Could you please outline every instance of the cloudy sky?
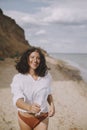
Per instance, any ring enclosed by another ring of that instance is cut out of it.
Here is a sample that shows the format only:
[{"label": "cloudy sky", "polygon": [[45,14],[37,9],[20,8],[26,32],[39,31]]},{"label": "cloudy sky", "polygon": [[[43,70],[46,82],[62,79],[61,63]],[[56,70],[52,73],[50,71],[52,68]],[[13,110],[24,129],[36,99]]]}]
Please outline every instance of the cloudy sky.
[{"label": "cloudy sky", "polygon": [[41,47],[47,51],[50,52],[76,53],[87,53],[87,0],[0,0],[0,8],[3,10],[4,14],[9,16],[15,19],[16,23],[24,29],[25,33],[26,40],[28,40],[31,45],[37,46]]}]

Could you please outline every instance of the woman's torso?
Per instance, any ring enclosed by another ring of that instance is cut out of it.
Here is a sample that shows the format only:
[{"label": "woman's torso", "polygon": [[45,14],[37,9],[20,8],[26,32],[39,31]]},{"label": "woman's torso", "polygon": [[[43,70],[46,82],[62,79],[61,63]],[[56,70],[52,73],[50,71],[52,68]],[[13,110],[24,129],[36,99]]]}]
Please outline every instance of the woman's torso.
[{"label": "woman's torso", "polygon": [[21,80],[21,84],[20,88],[22,91],[25,98],[25,102],[31,104],[36,103],[40,105],[41,107],[41,112],[46,112],[48,111],[47,106],[47,98],[50,92],[50,82],[51,78],[49,73],[44,77],[38,77],[37,81],[36,79],[35,81],[34,78],[29,74],[24,75],[19,73],[18,75],[17,73],[18,78]]}]

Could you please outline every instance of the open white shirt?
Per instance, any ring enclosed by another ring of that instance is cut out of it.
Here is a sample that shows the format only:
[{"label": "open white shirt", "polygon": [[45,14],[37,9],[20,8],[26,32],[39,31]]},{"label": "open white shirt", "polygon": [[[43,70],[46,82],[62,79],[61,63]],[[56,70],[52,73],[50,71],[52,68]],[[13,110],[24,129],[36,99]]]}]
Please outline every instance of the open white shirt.
[{"label": "open white shirt", "polygon": [[[39,104],[41,107],[41,112],[46,112],[48,111],[47,104],[47,98],[50,93],[51,95],[51,79],[52,79],[50,74],[48,73],[46,76],[42,77],[38,77],[37,81],[36,79],[35,81],[34,78],[29,74],[23,74],[20,73],[16,74],[13,78],[13,80],[11,84],[11,91],[13,95],[13,102],[15,106],[17,101],[20,98],[24,98],[24,100],[25,102],[30,104],[35,103]],[[17,108],[21,111],[26,112],[26,110],[21,110],[23,109]]]}]

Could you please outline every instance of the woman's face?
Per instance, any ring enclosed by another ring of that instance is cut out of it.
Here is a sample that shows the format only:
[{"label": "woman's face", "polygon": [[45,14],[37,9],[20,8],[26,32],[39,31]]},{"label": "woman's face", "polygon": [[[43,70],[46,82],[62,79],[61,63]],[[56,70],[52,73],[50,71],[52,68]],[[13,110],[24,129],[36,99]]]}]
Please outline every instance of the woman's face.
[{"label": "woman's face", "polygon": [[40,61],[40,56],[38,52],[36,51],[34,52],[33,52],[29,55],[29,59],[28,63],[30,67],[30,69],[34,69],[33,70],[37,69],[38,65],[39,67]]}]

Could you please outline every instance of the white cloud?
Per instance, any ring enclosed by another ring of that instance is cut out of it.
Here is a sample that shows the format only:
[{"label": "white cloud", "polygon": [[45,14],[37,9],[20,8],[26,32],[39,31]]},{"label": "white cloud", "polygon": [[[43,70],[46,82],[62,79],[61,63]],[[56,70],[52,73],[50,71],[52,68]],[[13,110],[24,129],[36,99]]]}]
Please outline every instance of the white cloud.
[{"label": "white cloud", "polygon": [[42,11],[46,14],[44,18],[43,19],[44,22],[53,23],[68,23],[69,25],[69,23],[73,24],[74,23],[79,23],[77,24],[81,23],[82,24],[83,22],[83,25],[86,20],[87,22],[87,14],[86,16],[87,12],[87,9],[83,9],[72,7],[68,8],[70,7],[66,8],[68,7],[60,7],[54,6],[56,7],[52,7],[44,8],[44,11]]},{"label": "white cloud", "polygon": [[44,30],[40,30],[36,32],[35,35],[41,35],[46,33],[46,31]]},{"label": "white cloud", "polygon": [[47,45],[48,44],[48,40],[46,39],[39,39],[39,42],[44,44]]},{"label": "white cloud", "polygon": [[[68,24],[66,25],[71,24],[71,25],[76,24],[80,24],[78,25],[82,24],[85,25],[83,24],[87,24],[87,8],[84,8],[84,6],[81,6],[81,3],[77,6],[73,4],[75,2],[73,2],[66,4],[66,3],[62,5],[60,3],[56,2],[53,2],[55,3],[51,5],[51,3],[49,6],[45,7],[41,7],[41,9],[39,9],[39,12],[35,12],[34,14],[25,13],[16,11],[6,11],[5,13],[10,16],[14,18],[17,22],[18,23],[22,24],[20,25],[26,24],[41,25],[48,25],[49,23],[52,24],[50,23],[55,24],[55,23],[58,24]],[[72,7],[71,5],[72,3]],[[87,5],[87,2],[86,3]],[[84,4],[85,6],[85,3]]]},{"label": "white cloud", "polygon": [[29,23],[27,24],[39,24],[37,20],[35,15],[27,13],[16,11],[8,10],[10,11],[5,11],[5,15],[6,14],[12,18],[16,20],[16,22],[21,24],[21,25]]}]

